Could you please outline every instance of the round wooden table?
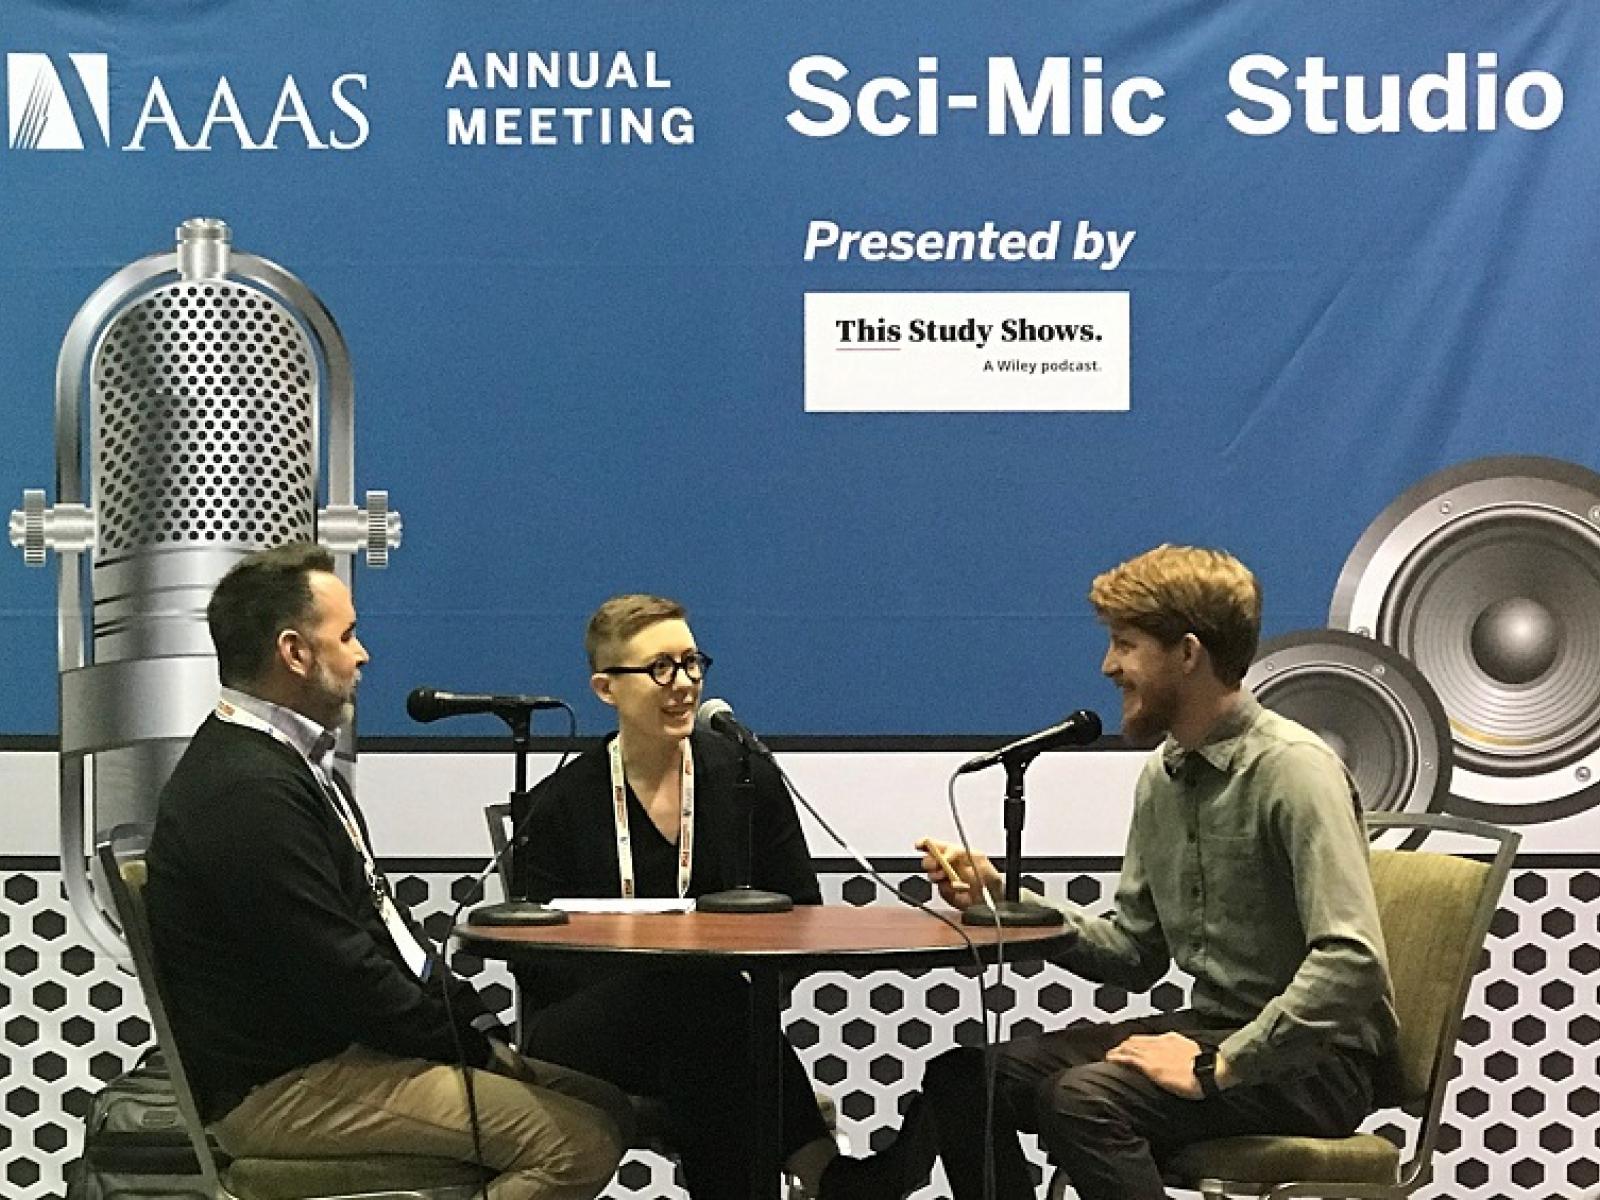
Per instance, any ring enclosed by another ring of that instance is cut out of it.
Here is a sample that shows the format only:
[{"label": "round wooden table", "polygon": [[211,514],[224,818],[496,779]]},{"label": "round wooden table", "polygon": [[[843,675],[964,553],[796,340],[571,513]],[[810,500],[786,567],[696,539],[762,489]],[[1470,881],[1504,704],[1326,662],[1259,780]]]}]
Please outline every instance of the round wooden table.
[{"label": "round wooden table", "polygon": [[780,1195],[782,1163],[780,1069],[783,997],[786,984],[813,971],[918,968],[972,964],[974,957],[991,964],[1000,953],[1009,961],[1036,960],[1063,951],[1076,936],[1065,926],[994,929],[980,926],[955,929],[922,911],[886,906],[799,906],[787,913],[572,914],[569,925],[527,927],[457,926],[454,934],[463,947],[482,957],[531,964],[552,956],[613,960],[620,955],[648,962],[744,972],[751,981],[751,1065],[756,1108],[751,1195],[754,1200],[774,1200]]}]

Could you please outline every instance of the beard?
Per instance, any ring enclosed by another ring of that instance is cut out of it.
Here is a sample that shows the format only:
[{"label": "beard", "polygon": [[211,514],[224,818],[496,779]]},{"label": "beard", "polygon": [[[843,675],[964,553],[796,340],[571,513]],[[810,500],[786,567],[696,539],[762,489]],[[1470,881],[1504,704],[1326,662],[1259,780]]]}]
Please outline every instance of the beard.
[{"label": "beard", "polygon": [[[1178,704],[1176,685],[1150,682],[1123,693],[1123,715],[1121,733],[1126,740],[1139,747],[1154,746],[1169,732],[1177,714]],[[1130,700],[1134,706],[1130,712]]]},{"label": "beard", "polygon": [[315,663],[311,679],[317,691],[319,704],[325,716],[323,723],[325,728],[337,730],[347,726],[353,720],[355,708],[355,691],[359,676],[352,676],[348,682],[339,681],[319,658]]}]

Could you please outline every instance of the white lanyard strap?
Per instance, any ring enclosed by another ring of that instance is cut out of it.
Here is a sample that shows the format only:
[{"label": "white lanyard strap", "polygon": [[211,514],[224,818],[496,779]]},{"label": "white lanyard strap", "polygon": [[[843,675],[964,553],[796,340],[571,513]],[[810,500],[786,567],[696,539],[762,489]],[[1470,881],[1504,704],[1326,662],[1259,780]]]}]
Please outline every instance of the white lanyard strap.
[{"label": "white lanyard strap", "polygon": [[361,858],[367,879],[376,900],[384,894],[385,884],[353,813],[343,795],[333,781],[324,777],[322,771],[312,763],[284,732],[254,713],[220,699],[215,710],[218,718],[226,722],[261,732],[293,750],[310,768]]},{"label": "white lanyard strap", "polygon": [[[627,808],[627,785],[624,773],[619,735],[609,745],[611,795],[617,846],[619,877],[622,899],[633,899],[637,895]],[[694,842],[694,774],[692,753],[689,740],[685,738],[681,745],[680,812],[677,893],[679,898],[687,897],[692,873]]]},{"label": "white lanyard strap", "polygon": [[379,870],[347,800],[334,781],[323,773],[285,733],[257,715],[225,700],[219,700],[216,710],[217,717],[226,722],[261,732],[293,750],[309,767],[361,858],[372,901],[390,936],[410,970],[421,980],[430,975],[431,957],[402,919],[389,891],[387,880]]}]

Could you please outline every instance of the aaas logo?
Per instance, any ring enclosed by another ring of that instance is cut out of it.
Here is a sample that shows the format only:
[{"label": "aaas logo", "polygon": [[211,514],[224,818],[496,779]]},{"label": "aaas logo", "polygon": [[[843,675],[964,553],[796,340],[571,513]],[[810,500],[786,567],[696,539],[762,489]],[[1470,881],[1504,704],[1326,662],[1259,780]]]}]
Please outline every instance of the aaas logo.
[{"label": "aaas logo", "polygon": [[[12,149],[41,150],[83,150],[85,143],[76,112],[90,113],[101,145],[110,146],[108,59],[105,53],[69,53],[70,70],[63,75],[46,53],[7,53],[6,61],[9,144]],[[75,105],[68,93],[68,80],[81,103]]]},{"label": "aaas logo", "polygon": [[[285,74],[275,88],[251,78],[236,89],[227,75],[218,75],[207,93],[196,94],[187,89],[174,97],[159,75],[151,75],[141,89],[143,98],[127,136],[114,139],[107,54],[70,52],[63,60],[41,52],[11,52],[6,55],[6,97],[10,148],[26,150],[82,150],[93,144],[128,151],[163,148],[186,152],[225,149],[268,151],[289,148],[348,151],[361,147],[370,136],[370,122],[358,101],[367,88],[367,75],[353,72],[337,75],[309,102],[294,74]],[[266,96],[273,96],[269,112]]]}]

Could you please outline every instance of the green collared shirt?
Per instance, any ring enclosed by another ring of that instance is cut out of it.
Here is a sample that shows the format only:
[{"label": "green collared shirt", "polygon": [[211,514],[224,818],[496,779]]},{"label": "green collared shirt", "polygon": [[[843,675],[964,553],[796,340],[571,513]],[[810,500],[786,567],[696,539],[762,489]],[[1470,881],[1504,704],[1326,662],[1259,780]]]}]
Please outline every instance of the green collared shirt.
[{"label": "green collared shirt", "polygon": [[1157,983],[1172,960],[1193,977],[1192,1006],[1210,1025],[1237,1029],[1219,1048],[1232,1076],[1241,1082],[1292,1072],[1301,1053],[1328,1042],[1383,1055],[1398,1030],[1383,939],[1371,883],[1368,845],[1354,784],[1333,752],[1308,729],[1265,709],[1245,691],[1237,708],[1215,726],[1202,746],[1189,753],[1170,738],[1147,762],[1137,785],[1134,812],[1113,912],[1105,918],[1059,904],[1081,937],[1061,962],[1083,976],[1141,992]]}]

